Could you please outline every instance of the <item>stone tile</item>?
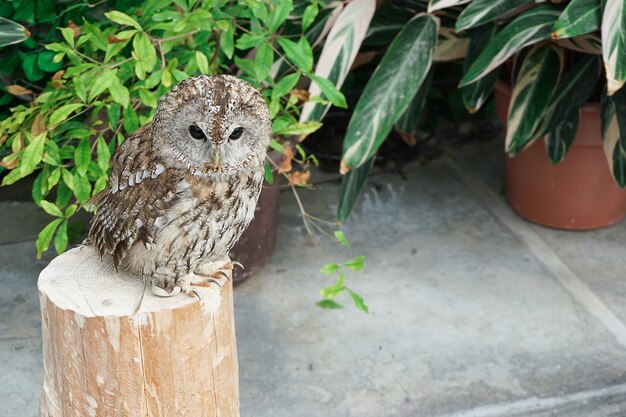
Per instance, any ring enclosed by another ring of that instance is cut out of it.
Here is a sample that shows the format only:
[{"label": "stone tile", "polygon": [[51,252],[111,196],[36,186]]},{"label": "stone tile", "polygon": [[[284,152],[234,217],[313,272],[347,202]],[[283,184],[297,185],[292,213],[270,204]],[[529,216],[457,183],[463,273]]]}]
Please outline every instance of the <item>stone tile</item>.
[{"label": "stone tile", "polygon": [[19,242],[36,239],[38,234],[45,225],[53,219],[41,209],[31,202],[0,201],[0,215],[2,219],[2,229],[0,232],[0,245]]},{"label": "stone tile", "polygon": [[0,341],[0,417],[38,417],[39,396],[42,382],[42,351],[40,339],[5,339]]},{"label": "stone tile", "polygon": [[41,325],[37,284],[37,280],[39,273],[47,264],[53,255],[47,253],[42,260],[35,260],[36,250],[33,240],[16,244],[0,246],[0,286],[1,290],[0,295],[0,339],[20,337],[40,337],[41,331]]},{"label": "stone tile", "polygon": [[[397,177],[382,175],[375,178],[363,203],[344,228],[357,253],[367,255],[366,270],[348,276],[347,284],[362,293],[372,312],[365,316],[352,308],[336,311],[321,310],[313,305],[318,288],[331,282],[317,272],[323,262],[347,256],[331,245],[332,254],[320,255],[306,239],[294,204],[286,193],[281,200],[281,222],[277,252],[271,264],[236,291],[236,312],[241,374],[242,415],[282,417],[296,414],[311,416],[439,416],[485,405],[606,387],[626,381],[626,351],[565,292],[545,268],[527,250],[524,245],[471,197],[441,162],[423,168],[412,167],[409,182],[400,182]],[[312,193],[303,192],[302,198],[315,216],[332,217],[336,187],[325,187]]]}]

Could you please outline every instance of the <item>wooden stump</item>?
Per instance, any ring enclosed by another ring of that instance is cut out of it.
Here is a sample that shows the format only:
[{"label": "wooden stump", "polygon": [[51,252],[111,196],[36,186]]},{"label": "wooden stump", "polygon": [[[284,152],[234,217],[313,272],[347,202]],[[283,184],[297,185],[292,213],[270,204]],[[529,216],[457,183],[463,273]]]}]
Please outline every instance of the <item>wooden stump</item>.
[{"label": "wooden stump", "polygon": [[152,295],[149,288],[145,290],[140,278],[115,272],[111,259],[102,261],[92,248],[84,247],[74,249],[56,258],[40,275],[38,285],[41,305],[43,336],[44,379],[40,405],[40,417],[124,417],[128,416],[197,417],[212,416],[239,417],[238,375],[231,282],[226,280],[220,289],[215,285],[200,292],[201,300],[182,294],[169,298],[162,298]]}]

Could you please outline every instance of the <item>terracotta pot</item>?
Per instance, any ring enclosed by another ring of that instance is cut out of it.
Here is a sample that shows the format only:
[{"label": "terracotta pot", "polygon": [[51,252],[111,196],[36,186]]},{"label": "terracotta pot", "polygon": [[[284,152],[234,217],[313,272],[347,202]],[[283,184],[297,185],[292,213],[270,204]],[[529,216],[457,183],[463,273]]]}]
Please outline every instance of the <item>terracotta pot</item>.
[{"label": "terracotta pot", "polygon": [[243,282],[260,269],[269,261],[273,253],[276,242],[276,224],[279,190],[278,185],[272,185],[264,184],[256,209],[254,218],[237,243],[230,252],[230,258],[241,263],[245,269],[235,267],[233,274],[233,280],[235,284]]},{"label": "terracotta pot", "polygon": [[[626,190],[620,188],[612,177],[602,144],[600,106],[589,102],[582,107],[579,124],[574,141],[564,160],[557,164],[552,164],[547,153],[544,140],[539,140],[513,158],[506,156],[506,167],[507,195],[509,204],[515,213],[528,220],[547,226],[565,229],[592,229],[606,226],[616,223],[626,215]],[[497,82],[495,92],[496,114],[505,127],[512,88],[501,82]]]}]

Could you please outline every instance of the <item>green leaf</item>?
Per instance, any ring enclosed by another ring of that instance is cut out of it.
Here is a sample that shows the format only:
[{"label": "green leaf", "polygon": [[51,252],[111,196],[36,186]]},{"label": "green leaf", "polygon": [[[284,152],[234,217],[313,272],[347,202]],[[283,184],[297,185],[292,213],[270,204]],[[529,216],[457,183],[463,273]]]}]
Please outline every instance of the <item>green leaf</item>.
[{"label": "green leaf", "polygon": [[[376,0],[356,0],[348,3],[340,13],[324,41],[324,45],[319,57],[316,62],[315,75],[329,81],[334,86],[334,90],[340,90],[348,74],[366,34],[376,8]],[[300,117],[300,121],[321,121],[330,107],[330,104],[310,100],[304,104]],[[309,92],[311,97],[321,96],[321,87],[316,83],[310,83]],[[328,9],[324,9],[321,14],[325,14]]]},{"label": "green leaf", "polygon": [[301,73],[294,73],[285,76],[278,81],[275,85],[272,91],[272,99],[282,97],[291,91],[295,87],[301,76]]},{"label": "green leaf", "polygon": [[459,86],[463,87],[476,81],[490,73],[510,57],[523,48],[543,40],[550,39],[551,29],[560,13],[556,6],[546,4],[542,4],[519,15],[493,38],[486,46],[464,75]]},{"label": "green leaf", "polygon": [[104,14],[108,19],[116,23],[123,25],[131,26],[138,30],[142,31],[142,28],[136,20],[124,13],[119,11],[111,11]]},{"label": "green leaf", "polygon": [[64,220],[59,227],[56,233],[54,244],[55,249],[59,255],[60,254],[63,253],[67,247],[68,241],[67,231],[68,221]]},{"label": "green leaf", "polygon": [[24,132],[25,136],[29,138],[29,143],[22,152],[19,164],[19,170],[21,177],[23,177],[33,172],[42,159],[43,158],[44,146],[46,139],[47,133],[44,132],[34,138],[29,132]]},{"label": "green leaf", "polygon": [[70,104],[67,104],[59,108],[53,112],[49,119],[48,124],[51,126],[55,126],[64,121],[69,117],[69,115],[78,109],[83,107],[83,103],[74,103]]},{"label": "green leaf", "polygon": [[91,102],[98,96],[106,90],[115,82],[117,78],[116,74],[117,70],[113,71],[113,70],[104,69],[101,75],[97,76],[89,92],[88,97],[88,101]]},{"label": "green leaf", "polygon": [[267,27],[270,32],[276,32],[278,29],[285,21],[293,9],[293,5],[292,0],[272,0],[271,4],[272,9],[270,12],[270,18]]},{"label": "green leaf", "polygon": [[[157,53],[154,46],[146,34],[142,33],[138,33],[133,39],[133,56],[137,61],[135,68],[135,73],[139,79],[145,79],[145,75],[153,70],[157,62]],[[165,70],[164,69],[163,73],[170,72]],[[170,77],[170,83],[171,81],[171,75]]]},{"label": "green leaf", "polygon": [[339,230],[338,230],[334,232],[334,235],[337,241],[350,250],[352,249],[350,244],[345,235],[343,231]]},{"label": "green leaf", "polygon": [[326,299],[332,299],[341,293],[344,289],[344,276],[340,273],[337,280],[335,284],[324,288],[320,290],[320,295]]},{"label": "green leaf", "polygon": [[302,16],[302,22],[301,26],[303,31],[306,31],[308,27],[312,24],[316,17],[319,11],[319,7],[317,3],[310,3],[305,9]]},{"label": "green leaf", "polygon": [[57,188],[57,196],[55,202],[57,206],[61,208],[66,206],[72,196],[72,193],[68,186],[64,182],[60,182]]},{"label": "green leaf", "polygon": [[113,100],[118,103],[124,107],[128,106],[130,102],[130,95],[128,89],[123,85],[121,83],[117,77],[116,77],[113,82],[108,89],[110,93]]},{"label": "green leaf", "polygon": [[534,2],[531,0],[473,0],[468,6],[464,8],[457,18],[456,23],[456,28],[457,32],[482,25],[482,24],[490,22],[502,16],[510,13],[517,8],[526,4]]},{"label": "green leaf", "polygon": [[205,54],[199,51],[196,51],[195,55],[196,63],[201,74],[208,74],[209,72],[209,64],[208,59]]},{"label": "green leaf", "polygon": [[464,4],[469,2],[471,0],[430,0],[428,6],[428,13],[431,13],[435,11]]},{"label": "green leaf", "polygon": [[[68,170],[64,168],[63,167],[61,172],[62,174],[63,181],[71,191],[74,189],[74,175]],[[57,202],[57,206],[61,207],[62,205]]]},{"label": "green leaf", "polygon": [[275,139],[271,139],[270,142],[269,147],[279,152],[284,153],[285,153],[285,147]]},{"label": "green leaf", "polygon": [[344,222],[352,211],[367,182],[368,176],[374,161],[374,156],[368,161],[359,167],[348,172],[342,179],[338,209],[337,214],[337,221]]},{"label": "green leaf", "polygon": [[63,219],[55,219],[50,223],[40,232],[36,241],[37,255],[37,259],[40,259],[43,252],[47,250],[51,240],[59,224],[63,222]]},{"label": "green leaf", "polygon": [[351,169],[361,166],[370,160],[415,95],[430,70],[435,49],[439,22],[437,18],[427,14],[419,14],[408,23],[392,42],[377,68],[369,80],[356,106],[344,139],[341,172],[346,173]]},{"label": "green leaf", "polygon": [[91,160],[91,145],[90,141],[88,137],[83,137],[80,141],[78,145],[75,150],[74,160],[78,174],[82,176],[85,176],[89,167],[89,164]]},{"label": "green leaf", "polygon": [[234,52],[234,34],[232,28],[229,28],[229,30],[222,31],[220,37],[220,45],[221,51],[225,54],[228,59],[232,59]]},{"label": "green leaf", "polygon": [[30,32],[23,26],[17,23],[3,17],[0,17],[0,48],[10,45],[22,42],[30,37]]},{"label": "green leaf", "polygon": [[285,38],[279,38],[277,41],[285,53],[287,59],[295,65],[299,69],[306,72],[311,71],[313,63],[313,56],[311,46],[305,37],[301,37],[297,43]]},{"label": "green leaf", "polygon": [[363,269],[364,266],[365,256],[360,256],[358,257],[345,262],[343,265],[353,270],[359,270]]},{"label": "green leaf", "polygon": [[624,17],[626,13],[626,0],[605,0],[603,3],[604,7],[601,30],[603,57],[607,80],[607,95],[612,95],[621,88],[626,80],[626,47],[626,20]]},{"label": "green leaf", "polygon": [[597,0],[572,0],[563,11],[554,25],[552,29],[552,38],[554,39],[575,37],[596,31],[600,27],[601,11],[600,2]]},{"label": "green leaf", "polygon": [[80,175],[74,175],[74,187],[73,191],[79,203],[82,204],[86,202],[90,198],[91,194],[91,184],[86,176]]},{"label": "green leaf", "polygon": [[44,211],[50,215],[57,217],[64,217],[62,211],[54,204],[50,202],[45,200],[41,200],[40,203]]},{"label": "green leaf", "polygon": [[279,135],[306,135],[314,132],[321,128],[322,123],[318,122],[299,122],[287,126],[277,130],[272,133]]},{"label": "green leaf", "polygon": [[339,265],[336,263],[326,263],[320,270],[321,273],[325,275],[332,275],[339,271]]},{"label": "green leaf", "polygon": [[[488,99],[492,92],[500,71],[500,67],[498,67],[477,81],[462,88],[462,99],[465,106],[469,113],[474,113],[478,111]],[[474,28],[469,31],[470,39],[470,43],[466,57],[464,61],[464,72],[468,70],[469,66],[474,62],[484,48],[490,41],[496,33],[496,25],[484,25]]]},{"label": "green leaf", "polygon": [[602,115],[602,127],[603,143],[606,155],[609,163],[610,169],[618,185],[623,188],[626,187],[626,89],[621,89],[611,96],[603,94],[601,105]]},{"label": "green leaf", "polygon": [[331,103],[337,107],[346,109],[348,106],[346,100],[344,96],[341,92],[337,90],[334,84],[328,80],[313,73],[310,73],[306,75],[313,80],[317,85],[323,94],[323,98],[328,99]]},{"label": "green leaf", "polygon": [[141,87],[138,91],[139,96],[143,104],[147,106],[152,108],[156,108],[158,103],[158,101],[154,93],[146,89],[142,88]]},{"label": "green leaf", "polygon": [[65,212],[65,218],[68,218],[74,215],[77,210],[77,205],[75,204],[71,204],[73,205],[68,206]]},{"label": "green leaf", "polygon": [[62,63],[58,62],[54,62],[55,53],[51,51],[41,51],[37,56],[37,66],[42,70],[46,72],[56,72],[62,67]]},{"label": "green leaf", "polygon": [[109,167],[109,162],[111,155],[109,147],[106,142],[104,138],[100,136],[97,141],[96,149],[97,153],[97,163],[100,168],[103,172],[107,172]]},{"label": "green leaf", "polygon": [[356,307],[361,311],[365,313],[369,313],[369,310],[363,299],[360,295],[353,291],[349,289],[347,289]]},{"label": "green leaf", "polygon": [[564,75],[558,85],[552,97],[548,108],[545,113],[542,124],[535,134],[536,138],[547,134],[546,143],[549,155],[553,163],[557,163],[562,160],[573,142],[577,128],[580,109],[589,99],[601,74],[601,65],[598,56],[581,54],[580,61]]},{"label": "green leaf", "polygon": [[343,308],[343,306],[335,301],[329,299],[325,299],[320,301],[316,302],[316,306],[327,309],[339,309]]},{"label": "green leaf", "polygon": [[264,80],[268,75],[271,69],[272,65],[274,61],[274,52],[270,43],[263,43],[256,49],[255,70],[256,78],[260,81]]},{"label": "green leaf", "polygon": [[72,48],[75,46],[75,42],[74,37],[75,33],[73,29],[68,27],[64,28],[62,28],[58,29],[62,32],[62,35],[64,39]]},{"label": "green leaf", "polygon": [[267,161],[265,161],[264,166],[264,180],[270,185],[274,183],[274,176],[272,170]]},{"label": "green leaf", "polygon": [[537,138],[536,134],[550,102],[553,93],[556,88],[562,68],[564,56],[563,51],[560,47],[549,44],[533,48],[525,58],[515,84],[508,112],[508,119],[506,132],[505,147],[509,155],[513,156],[520,152],[532,143]]},{"label": "green leaf", "polygon": [[127,134],[131,134],[139,128],[139,120],[137,115],[135,111],[132,106],[127,106],[123,111],[123,118],[122,120],[124,128]]}]

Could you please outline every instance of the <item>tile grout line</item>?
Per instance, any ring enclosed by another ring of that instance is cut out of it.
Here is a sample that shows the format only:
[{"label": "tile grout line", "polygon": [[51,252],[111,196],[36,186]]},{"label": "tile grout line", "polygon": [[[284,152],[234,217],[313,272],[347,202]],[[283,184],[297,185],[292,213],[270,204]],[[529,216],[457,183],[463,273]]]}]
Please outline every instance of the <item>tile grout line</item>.
[{"label": "tile grout line", "polygon": [[626,324],[585,284],[577,276],[539,235],[532,226],[516,216],[506,204],[475,174],[473,170],[451,151],[445,150],[452,160],[446,157],[446,163],[453,171],[459,180],[467,186],[482,206],[490,212],[529,248],[531,252],[552,274],[560,284],[564,288],[569,292],[571,296],[593,316],[613,335],[622,346],[626,348]]},{"label": "tile grout line", "polygon": [[587,402],[596,398],[609,397],[624,394],[626,394],[626,383],[593,390],[576,392],[559,396],[540,398],[536,396],[516,401],[504,403],[491,404],[440,416],[443,417],[493,417],[506,416],[511,417],[525,415],[529,412],[547,411],[566,404]]}]

